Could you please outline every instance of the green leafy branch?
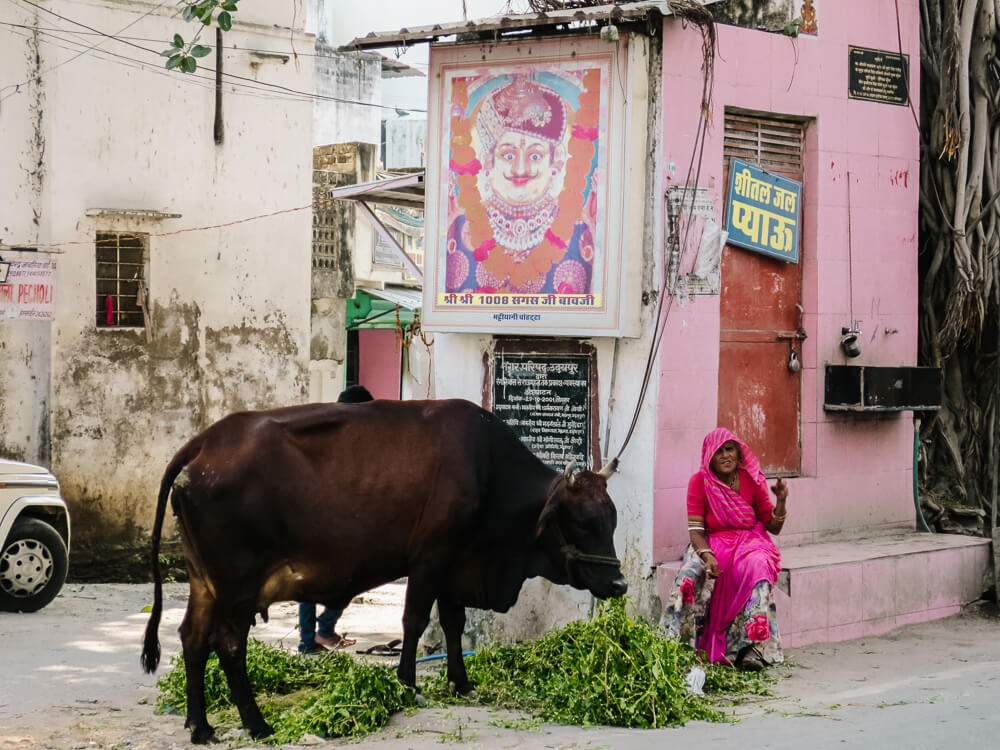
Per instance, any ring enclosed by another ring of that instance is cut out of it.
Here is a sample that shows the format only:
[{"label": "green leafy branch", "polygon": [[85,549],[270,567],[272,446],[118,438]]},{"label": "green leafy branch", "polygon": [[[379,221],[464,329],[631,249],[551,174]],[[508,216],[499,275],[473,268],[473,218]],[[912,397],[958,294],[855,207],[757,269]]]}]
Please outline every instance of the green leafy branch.
[{"label": "green leafy branch", "polygon": [[197,21],[201,24],[193,38],[187,41],[178,33],[174,34],[170,47],[159,54],[167,59],[165,66],[168,70],[177,69],[185,73],[194,73],[198,66],[197,59],[207,56],[212,48],[198,43],[202,31],[213,24],[213,16],[215,22],[222,31],[229,31],[232,27],[232,14],[238,10],[238,0],[182,0],[184,22]]}]

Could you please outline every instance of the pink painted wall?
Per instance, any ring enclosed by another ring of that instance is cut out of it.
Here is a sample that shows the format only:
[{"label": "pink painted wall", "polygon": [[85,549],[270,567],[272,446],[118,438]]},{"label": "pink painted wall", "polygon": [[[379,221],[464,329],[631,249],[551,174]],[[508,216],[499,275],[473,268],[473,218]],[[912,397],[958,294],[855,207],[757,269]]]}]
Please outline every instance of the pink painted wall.
[{"label": "pink painted wall", "polygon": [[369,390],[375,399],[399,399],[401,383],[401,346],[394,330],[361,329],[359,333],[359,382]]},{"label": "pink painted wall", "polygon": [[[860,321],[862,354],[850,364],[915,365],[917,354],[917,232],[919,145],[917,125],[909,107],[848,99],[848,44],[890,51],[898,50],[895,3],[874,3],[869,0],[844,0],[820,4],[819,36],[794,38],[720,24],[711,127],[707,137],[700,182],[714,197],[717,222],[722,225],[724,208],[723,159],[724,114],[726,107],[811,118],[804,148],[805,169],[801,243],[806,339],[803,346],[802,413],[803,476],[790,479],[789,518],[779,542],[783,546],[885,528],[913,528],[912,471],[912,413],[854,416],[823,412],[823,365],[849,363],[838,347],[842,327],[850,325],[850,281],[853,277],[853,316]],[[687,480],[697,468],[702,437],[717,424],[719,296],[698,296],[673,307],[661,347],[654,501],[654,561],[677,560],[687,543],[685,497]],[[663,106],[665,186],[683,183],[692,151],[701,89],[699,30],[668,18],[664,25]],[[919,21],[917,0],[899,0],[902,51],[910,56],[910,91],[919,93]],[[848,257],[848,173],[850,172],[852,259]],[[689,271],[694,258],[684,258],[682,271]]]}]

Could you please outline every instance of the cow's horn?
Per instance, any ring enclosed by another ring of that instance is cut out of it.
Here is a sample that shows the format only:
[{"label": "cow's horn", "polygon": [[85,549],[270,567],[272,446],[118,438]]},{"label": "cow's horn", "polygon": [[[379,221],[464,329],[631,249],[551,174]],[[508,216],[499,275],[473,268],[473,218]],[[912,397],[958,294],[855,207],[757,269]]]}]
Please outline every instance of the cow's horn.
[{"label": "cow's horn", "polygon": [[619,464],[619,460],[616,456],[597,473],[606,479],[609,479],[617,471]]},{"label": "cow's horn", "polygon": [[568,463],[564,472],[568,487],[573,487],[575,480],[574,473],[578,465],[578,464],[575,460]]}]

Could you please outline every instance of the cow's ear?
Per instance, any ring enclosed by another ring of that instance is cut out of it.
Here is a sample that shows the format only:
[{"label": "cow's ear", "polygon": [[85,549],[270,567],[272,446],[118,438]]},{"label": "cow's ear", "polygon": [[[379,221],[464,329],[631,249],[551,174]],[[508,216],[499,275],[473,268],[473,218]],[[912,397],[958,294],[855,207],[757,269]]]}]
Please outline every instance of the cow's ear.
[{"label": "cow's ear", "polygon": [[548,497],[539,517],[536,528],[536,540],[540,538],[550,520],[557,509],[562,496],[561,488],[557,488]]}]

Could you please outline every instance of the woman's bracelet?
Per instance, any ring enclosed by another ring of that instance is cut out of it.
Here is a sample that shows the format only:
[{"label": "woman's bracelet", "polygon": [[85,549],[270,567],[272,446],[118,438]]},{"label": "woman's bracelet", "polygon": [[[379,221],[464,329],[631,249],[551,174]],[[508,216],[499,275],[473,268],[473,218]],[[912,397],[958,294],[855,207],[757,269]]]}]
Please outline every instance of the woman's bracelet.
[{"label": "woman's bracelet", "polygon": [[695,550],[699,557],[703,559],[703,554],[706,553],[711,554],[714,558],[714,552],[709,548],[702,548],[704,549]]},{"label": "woman's bracelet", "polygon": [[772,516],[772,520],[780,522],[784,522],[786,520],[787,516],[787,510],[786,513],[782,514],[783,515],[773,514]]}]

